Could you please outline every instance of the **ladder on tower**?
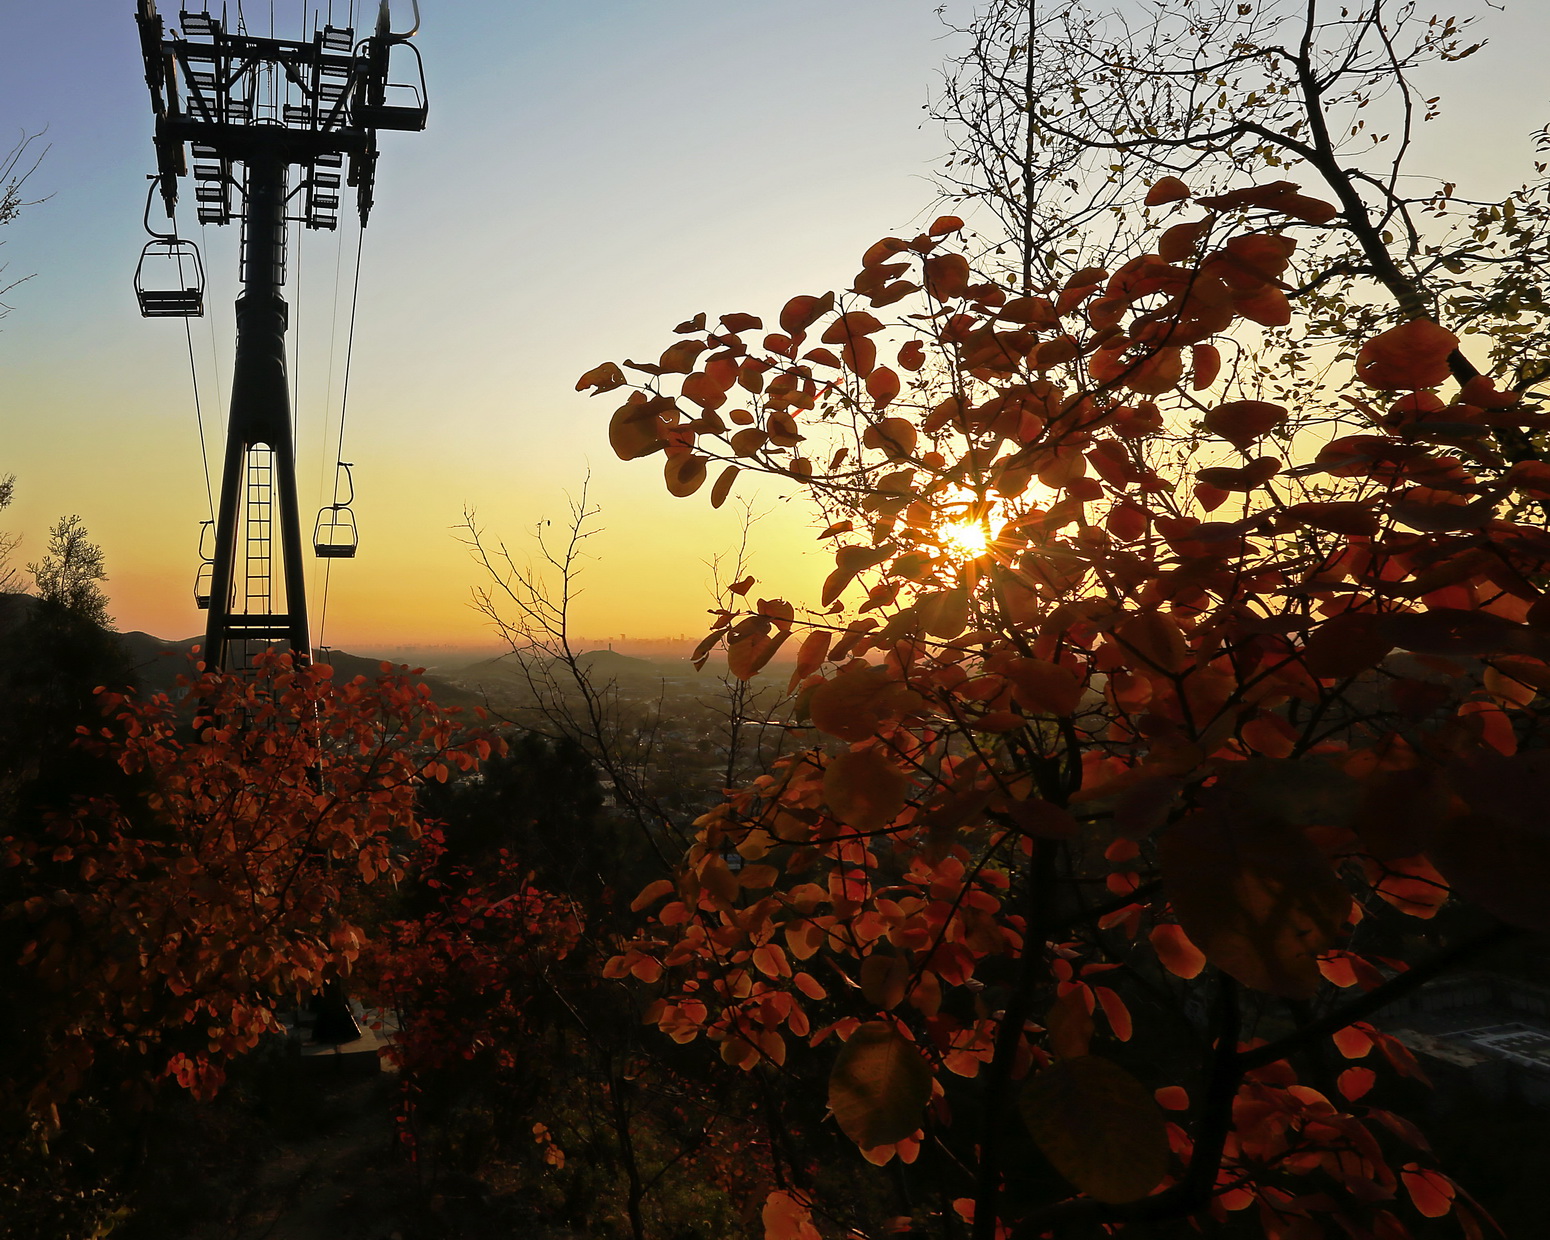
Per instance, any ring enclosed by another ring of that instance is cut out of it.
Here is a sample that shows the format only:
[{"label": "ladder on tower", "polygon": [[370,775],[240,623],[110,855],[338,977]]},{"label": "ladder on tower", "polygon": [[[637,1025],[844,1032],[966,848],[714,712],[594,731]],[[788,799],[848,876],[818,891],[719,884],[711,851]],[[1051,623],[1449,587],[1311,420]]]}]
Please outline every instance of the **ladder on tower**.
[{"label": "ladder on tower", "polygon": [[[268,618],[273,615],[273,557],[272,553],[274,498],[273,451],[265,445],[249,448],[247,470],[244,521],[245,609],[247,616]],[[249,648],[243,663],[249,664],[255,651]]]}]

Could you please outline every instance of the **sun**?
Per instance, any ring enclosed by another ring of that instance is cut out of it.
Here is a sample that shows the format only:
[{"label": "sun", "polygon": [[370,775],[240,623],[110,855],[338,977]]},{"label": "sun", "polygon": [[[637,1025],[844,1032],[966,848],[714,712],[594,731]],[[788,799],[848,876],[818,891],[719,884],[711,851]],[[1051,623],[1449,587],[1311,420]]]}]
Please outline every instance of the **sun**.
[{"label": "sun", "polygon": [[937,533],[944,550],[959,558],[974,559],[986,554],[990,548],[990,536],[986,521],[968,519],[947,523],[939,527]]}]

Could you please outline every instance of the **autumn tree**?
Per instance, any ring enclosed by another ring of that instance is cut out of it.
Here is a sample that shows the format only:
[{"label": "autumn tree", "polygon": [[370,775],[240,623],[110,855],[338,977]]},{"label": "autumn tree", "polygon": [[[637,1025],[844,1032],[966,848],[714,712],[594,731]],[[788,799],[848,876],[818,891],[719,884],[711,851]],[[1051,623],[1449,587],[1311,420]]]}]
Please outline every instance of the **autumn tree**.
[{"label": "autumn tree", "polygon": [[185,680],[179,699],[104,694],[107,719],[80,741],[116,764],[129,787],[57,805],[42,836],[7,835],[0,844],[7,875],[5,917],[23,928],[20,963],[40,997],[27,1022],[31,1040],[8,1064],[5,1103],[47,1116],[89,1083],[94,1063],[108,1057],[131,1090],[168,1078],[206,1097],[219,1088],[228,1062],[280,1028],[276,1013],[348,969],[363,947],[361,894],[401,873],[402,855],[421,831],[415,789],[489,754],[489,740],[468,735],[412,681],[386,667],[380,680],[336,683],[327,665],[293,666],[288,656],[265,655],[252,676],[209,672]]},{"label": "autumn tree", "polygon": [[1549,792],[1536,701],[1550,684],[1549,467],[1540,460],[1543,414],[1522,388],[1538,380],[1544,316],[1524,291],[1547,238],[1534,191],[1493,207],[1401,189],[1408,133],[1436,102],[1417,93],[1417,68],[1469,54],[1459,21],[1417,19],[1409,6],[1175,3],[1137,33],[1071,5],[991,5],[944,109],[970,127],[952,165],[981,233],[954,216],[872,246],[845,292],[792,297],[771,325],[747,312],[689,319],[657,361],[599,364],[577,387],[622,394],[609,434],[621,459],[660,459],[669,492],[723,503],[744,472],[771,476],[812,496],[835,567],[807,605],[771,598],[720,611],[701,656],[719,643],[737,674],[752,677],[789,641],[797,651],[791,687],[810,742],[703,816],[681,871],[640,893],[649,920],[608,966],[647,989],[658,1028],[766,1080],[772,1164],[766,1235],[811,1238],[814,1219],[875,1227],[803,1151],[820,1135],[798,1114],[821,1048],[832,1118],[869,1163],[901,1167],[899,1213],[936,1234],[1017,1240],[1242,1219],[1252,1235],[1401,1237],[1443,1215],[1478,1237],[1484,1218],[1409,1121],[1375,1101],[1381,1077],[1421,1074],[1406,1048],[1371,1019],[1439,973],[1546,922],[1550,856],[1536,807]]}]

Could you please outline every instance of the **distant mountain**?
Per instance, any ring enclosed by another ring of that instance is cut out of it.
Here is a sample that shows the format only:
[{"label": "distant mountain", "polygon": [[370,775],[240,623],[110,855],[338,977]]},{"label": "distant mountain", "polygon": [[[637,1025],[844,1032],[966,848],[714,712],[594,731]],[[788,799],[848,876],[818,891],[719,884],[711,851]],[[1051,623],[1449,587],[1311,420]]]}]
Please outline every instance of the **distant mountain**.
[{"label": "distant mountain", "polygon": [[[695,675],[692,666],[685,660],[650,660],[604,649],[584,652],[577,659],[579,666],[595,684],[604,685],[611,681],[632,689],[670,679]],[[494,696],[502,696],[527,689],[528,677],[514,655],[508,654],[473,664],[448,675],[449,680],[466,689]],[[568,682],[569,672],[556,662],[555,675],[562,685]]]},{"label": "distant mountain", "polygon": [[[190,656],[193,647],[203,643],[203,636],[177,640],[162,639],[140,630],[116,634],[145,693],[169,692],[175,687],[177,677],[192,671]],[[315,661],[333,666],[337,677],[349,680],[359,675],[371,678],[378,676],[383,660],[330,649]],[[23,623],[38,601],[29,595],[3,594],[0,598],[0,640]],[[483,698],[441,677],[427,674],[422,679],[431,688],[436,702],[443,706],[474,706],[483,704]],[[4,645],[0,643],[0,660],[4,660]]]}]

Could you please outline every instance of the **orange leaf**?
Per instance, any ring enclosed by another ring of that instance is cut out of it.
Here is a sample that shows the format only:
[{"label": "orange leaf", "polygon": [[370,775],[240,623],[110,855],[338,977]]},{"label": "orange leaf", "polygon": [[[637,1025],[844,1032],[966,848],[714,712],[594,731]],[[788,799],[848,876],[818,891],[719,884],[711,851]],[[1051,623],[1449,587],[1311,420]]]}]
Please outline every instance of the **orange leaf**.
[{"label": "orange leaf", "polygon": [[1007,662],[1001,671],[1012,682],[1014,699],[1032,713],[1062,717],[1071,715],[1078,709],[1084,692],[1082,684],[1074,674],[1060,665],[1030,657],[1018,657]]},{"label": "orange leaf", "polygon": [[1277,457],[1263,456],[1240,468],[1226,467],[1214,467],[1198,470],[1197,479],[1205,485],[1230,492],[1249,492],[1269,481],[1281,471],[1282,463]]},{"label": "orange leaf", "polygon": [[1191,384],[1194,391],[1201,391],[1210,387],[1218,376],[1222,362],[1220,351],[1215,346],[1207,344],[1198,344],[1192,347]]},{"label": "orange leaf", "polygon": [[1150,940],[1160,962],[1174,975],[1186,980],[1191,980],[1199,975],[1206,965],[1206,958],[1185,933],[1182,927],[1169,923],[1155,925],[1150,933]]},{"label": "orange leaf", "polygon": [[1302,526],[1333,533],[1370,536],[1378,531],[1378,519],[1367,504],[1356,501],[1336,501],[1314,502],[1310,501],[1289,505],[1285,514]]},{"label": "orange leaf", "polygon": [[1250,444],[1285,423],[1289,413],[1284,406],[1263,401],[1237,401],[1222,404],[1207,413],[1203,421],[1207,430],[1231,443],[1240,450],[1246,450]]},{"label": "orange leaf", "polygon": [[577,381],[575,390],[582,391],[589,387],[594,389],[594,395],[609,391],[624,385],[627,380],[620,369],[614,362],[605,362],[588,371]]},{"label": "orange leaf", "polygon": [[632,912],[639,912],[651,905],[674,890],[674,883],[668,879],[661,879],[650,884],[635,898],[630,907]]},{"label": "orange leaf", "polygon": [[845,344],[856,338],[867,336],[882,330],[883,324],[874,316],[862,309],[844,313],[831,322],[821,337],[821,341],[826,344]]},{"label": "orange leaf", "polygon": [[1458,337],[1428,319],[1414,319],[1389,330],[1366,342],[1358,354],[1356,365],[1357,377],[1369,386],[1387,390],[1414,390],[1437,386],[1449,377],[1448,357],[1458,346]]},{"label": "orange leaf", "polygon": [[903,1000],[910,971],[907,961],[901,957],[874,951],[863,960],[860,972],[860,983],[863,996],[867,1001],[884,1010],[891,1010]]},{"label": "orange leaf", "polygon": [[856,667],[816,686],[809,700],[809,713],[813,724],[821,730],[842,740],[858,742],[873,736],[888,721],[921,706],[921,698],[900,681],[893,679],[886,667]]},{"label": "orange leaf", "polygon": [[862,258],[863,267],[868,268],[878,267],[888,262],[895,255],[909,248],[908,242],[896,237],[888,237],[880,240],[867,249]]},{"label": "orange leaf", "polygon": [[1191,191],[1182,180],[1174,176],[1169,175],[1161,178],[1149,188],[1144,201],[1146,206],[1153,207],[1185,199],[1191,196]]},{"label": "orange leaf", "polygon": [[1445,1176],[1438,1172],[1423,1168],[1413,1162],[1402,1167],[1401,1177],[1415,1207],[1423,1216],[1432,1218],[1443,1217],[1452,1210],[1456,1189],[1452,1182]]},{"label": "orange leaf", "polygon": [[1134,1027],[1127,1007],[1117,992],[1108,987],[1098,986],[1093,988],[1098,1003],[1102,1008],[1116,1038],[1121,1041],[1130,1041]]},{"label": "orange leaf", "polygon": [[968,286],[971,274],[967,258],[958,254],[939,254],[926,259],[924,266],[925,274],[925,287],[931,296],[941,302],[961,297]]},{"label": "orange leaf", "polygon": [[794,337],[801,335],[810,326],[834,307],[834,294],[830,292],[822,296],[800,295],[789,300],[780,313],[780,325],[783,331]]},{"label": "orange leaf", "polygon": [[1337,1086],[1341,1094],[1348,1100],[1354,1101],[1366,1095],[1373,1087],[1377,1079],[1376,1073],[1366,1067],[1350,1067],[1341,1072],[1337,1081]]},{"label": "orange leaf", "polygon": [[1074,1059],[1088,1054],[1095,1026],[1079,986],[1068,991],[1053,1003],[1044,1018],[1047,1034],[1047,1044],[1051,1053],[1061,1059]]},{"label": "orange leaf", "polygon": [[789,636],[789,628],[762,616],[753,616],[742,621],[730,631],[727,641],[727,661],[729,671],[740,680],[748,681],[766,665]]},{"label": "orange leaf", "polygon": [[764,1229],[764,1240],[821,1240],[820,1234],[812,1222],[811,1212],[806,1203],[796,1194],[788,1190],[778,1189],[769,1193],[761,1213],[761,1219]]},{"label": "orange leaf", "polygon": [[1184,1088],[1177,1086],[1166,1086],[1156,1090],[1154,1095],[1159,1105],[1167,1110],[1183,1112],[1189,1109],[1189,1097],[1187,1092]]},{"label": "orange leaf", "polygon": [[876,748],[838,754],[826,765],[823,781],[824,798],[834,816],[845,824],[859,831],[875,831],[889,824],[905,808],[909,779]]},{"label": "orange leaf", "polygon": [[867,376],[865,381],[867,390],[874,402],[874,409],[884,409],[901,391],[901,382],[898,374],[888,367],[876,367]]}]

